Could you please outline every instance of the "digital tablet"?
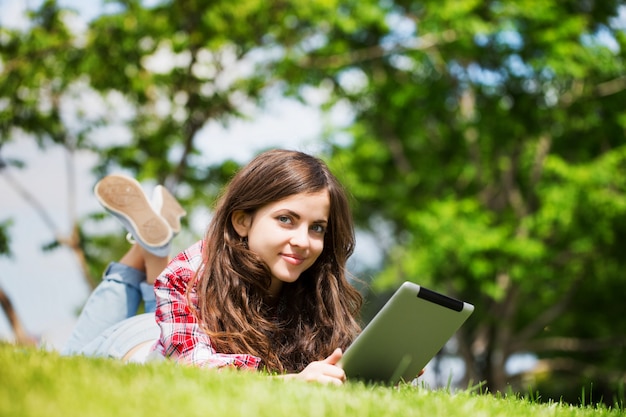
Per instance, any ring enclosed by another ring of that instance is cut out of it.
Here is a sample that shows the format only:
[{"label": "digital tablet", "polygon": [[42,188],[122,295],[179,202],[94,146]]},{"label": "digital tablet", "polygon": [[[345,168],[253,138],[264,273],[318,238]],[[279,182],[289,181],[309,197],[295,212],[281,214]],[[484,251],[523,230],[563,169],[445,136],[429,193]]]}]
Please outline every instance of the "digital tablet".
[{"label": "digital tablet", "polygon": [[404,282],[346,350],[338,365],[345,371],[347,378],[389,384],[413,380],[427,364],[441,349],[473,312],[474,306],[428,289],[411,282]]}]

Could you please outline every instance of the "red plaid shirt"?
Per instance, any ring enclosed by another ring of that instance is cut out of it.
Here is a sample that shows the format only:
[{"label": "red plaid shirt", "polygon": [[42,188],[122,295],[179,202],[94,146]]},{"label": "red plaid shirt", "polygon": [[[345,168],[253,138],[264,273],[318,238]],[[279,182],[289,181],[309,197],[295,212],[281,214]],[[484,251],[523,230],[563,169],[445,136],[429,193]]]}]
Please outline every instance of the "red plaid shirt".
[{"label": "red plaid shirt", "polygon": [[[155,315],[157,323],[161,330],[161,335],[155,346],[155,350],[162,355],[183,363],[210,368],[229,366],[247,369],[257,369],[261,359],[252,355],[241,353],[234,354],[216,352],[208,336],[201,329],[196,318],[191,311],[187,296],[187,286],[202,262],[203,241],[199,241],[181,253],[171,261],[167,267],[155,281],[155,291],[157,303]],[[193,290],[188,299],[195,308],[197,305],[197,294]]]}]

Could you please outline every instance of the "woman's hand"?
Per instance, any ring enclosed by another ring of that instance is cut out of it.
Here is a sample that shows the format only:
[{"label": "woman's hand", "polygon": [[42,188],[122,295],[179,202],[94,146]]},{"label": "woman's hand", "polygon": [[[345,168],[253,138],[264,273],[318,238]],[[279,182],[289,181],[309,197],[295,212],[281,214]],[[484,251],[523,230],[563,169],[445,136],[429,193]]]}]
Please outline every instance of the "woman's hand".
[{"label": "woman's hand", "polygon": [[332,354],[323,360],[311,362],[304,370],[297,374],[288,374],[283,376],[284,378],[291,379],[297,379],[312,382],[329,383],[337,385],[342,385],[346,379],[345,371],[336,365],[343,355],[341,348],[337,348]]}]

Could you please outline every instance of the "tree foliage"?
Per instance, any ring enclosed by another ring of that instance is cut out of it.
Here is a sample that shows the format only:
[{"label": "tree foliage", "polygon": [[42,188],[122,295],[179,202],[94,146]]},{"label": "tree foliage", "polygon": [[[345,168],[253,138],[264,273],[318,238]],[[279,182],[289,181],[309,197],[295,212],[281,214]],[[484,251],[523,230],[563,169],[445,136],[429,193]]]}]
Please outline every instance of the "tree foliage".
[{"label": "tree foliage", "polygon": [[332,91],[329,106],[349,102],[355,121],[343,130],[352,140],[330,135],[329,145],[333,166],[342,173],[357,202],[357,217],[361,225],[375,232],[392,230],[392,244],[381,248],[387,255],[384,269],[373,283],[380,288],[395,286],[407,279],[446,291],[477,304],[476,314],[461,333],[460,353],[465,357],[471,380],[486,380],[491,390],[502,390],[515,380],[505,373],[505,362],[517,353],[535,352],[552,376],[565,372],[565,381],[578,387],[590,377],[603,387],[623,381],[626,323],[618,312],[625,286],[623,278],[626,188],[623,180],[626,147],[623,105],[626,99],[624,9],[623,2],[451,1],[385,2],[386,7],[371,24],[333,28],[325,44],[298,62]]},{"label": "tree foliage", "polygon": [[[278,92],[305,100],[311,86],[326,94],[322,106],[330,112],[348,108],[353,120],[346,126],[327,126],[325,156],[355,197],[355,215],[359,226],[379,237],[385,260],[372,285],[382,291],[409,279],[475,303],[476,313],[459,334],[459,354],[465,359],[468,379],[486,381],[491,390],[504,390],[508,384],[525,391],[522,381],[504,371],[506,362],[517,353],[536,353],[547,376],[536,375],[535,382],[548,381],[561,396],[567,388],[555,384],[561,374],[577,393],[588,377],[607,387],[625,377],[626,320],[621,309],[621,296],[626,291],[624,251],[626,231],[626,119],[623,108],[626,96],[624,2],[615,0],[515,1],[438,0],[414,1],[335,0],[263,2],[256,0],[162,2],[147,8],[137,0],[108,2],[119,7],[92,20],[85,31],[72,30],[69,15],[50,0],[32,15],[32,26],[22,32],[0,28],[0,147],[25,132],[43,146],[63,146],[69,154],[87,149],[100,155],[97,174],[120,169],[169,186],[191,212],[208,204],[237,167],[233,162],[207,167],[202,154],[203,128],[210,122],[230,123]],[[72,237],[54,236],[55,242],[69,246],[85,259],[85,274],[90,274],[104,250],[103,237],[86,235],[78,218]],[[113,138],[114,126],[122,126],[127,133]],[[3,157],[2,168],[19,166]]]}]

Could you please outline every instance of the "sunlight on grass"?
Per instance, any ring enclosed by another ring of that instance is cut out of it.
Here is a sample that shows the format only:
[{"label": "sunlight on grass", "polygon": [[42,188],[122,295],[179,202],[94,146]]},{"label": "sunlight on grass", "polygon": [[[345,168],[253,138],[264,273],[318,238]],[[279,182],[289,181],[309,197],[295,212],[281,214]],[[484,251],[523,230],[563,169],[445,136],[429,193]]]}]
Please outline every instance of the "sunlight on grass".
[{"label": "sunlight on grass", "polygon": [[423,388],[407,386],[396,388],[366,385],[362,383],[349,383],[340,388],[300,382],[287,382],[252,372],[238,371],[212,371],[180,366],[167,362],[144,365],[124,365],[117,361],[79,357],[61,357],[55,353],[23,348],[0,344],[0,372],[3,381],[0,390],[0,416],[126,416],[247,416],[473,416],[581,416],[621,416],[621,411],[604,408],[576,407],[560,404],[540,404],[512,397],[506,398],[478,394],[467,391],[453,394],[443,391],[431,391]]}]

